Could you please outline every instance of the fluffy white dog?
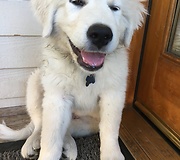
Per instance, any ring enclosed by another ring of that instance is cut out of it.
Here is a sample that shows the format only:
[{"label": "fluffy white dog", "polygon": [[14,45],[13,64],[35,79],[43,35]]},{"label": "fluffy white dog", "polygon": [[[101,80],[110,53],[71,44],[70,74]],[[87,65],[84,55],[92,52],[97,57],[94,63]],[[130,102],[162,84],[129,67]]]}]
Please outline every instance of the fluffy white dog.
[{"label": "fluffy white dog", "polygon": [[36,154],[36,149],[41,148],[38,160],[59,160],[63,153],[71,160],[77,159],[77,148],[74,140],[71,136],[83,136],[100,131],[101,152],[100,156],[101,160],[123,160],[124,158],[120,150],[118,142],[119,129],[123,107],[124,107],[128,70],[128,56],[127,49],[129,46],[134,32],[141,25],[145,11],[144,6],[140,3],[144,0],[31,0],[35,13],[43,25],[43,36],[46,37],[46,43],[43,52],[43,59],[41,67],[34,72],[29,78],[27,90],[27,110],[32,121],[24,128],[20,130],[12,130],[2,123],[0,126],[0,139],[12,141],[27,138],[21,152],[24,158],[29,158]]}]

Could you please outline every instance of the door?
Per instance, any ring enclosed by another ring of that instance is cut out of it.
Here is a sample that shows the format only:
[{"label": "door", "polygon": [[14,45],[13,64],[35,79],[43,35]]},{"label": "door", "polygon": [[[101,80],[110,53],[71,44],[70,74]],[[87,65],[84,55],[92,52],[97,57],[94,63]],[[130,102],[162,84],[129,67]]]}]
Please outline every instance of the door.
[{"label": "door", "polygon": [[152,0],[152,4],[151,9],[149,23],[144,51],[139,80],[136,98],[135,101],[135,105],[148,116],[170,140],[180,149],[180,8],[180,0]]}]

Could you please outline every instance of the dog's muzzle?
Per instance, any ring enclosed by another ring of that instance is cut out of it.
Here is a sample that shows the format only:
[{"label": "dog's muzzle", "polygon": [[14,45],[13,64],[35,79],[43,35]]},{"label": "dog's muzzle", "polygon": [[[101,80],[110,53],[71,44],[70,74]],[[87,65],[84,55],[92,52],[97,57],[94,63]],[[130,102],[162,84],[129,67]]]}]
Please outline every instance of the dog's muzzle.
[{"label": "dog's muzzle", "polygon": [[90,26],[87,32],[87,36],[92,46],[95,46],[92,48],[96,48],[97,51],[89,51],[81,50],[74,45],[71,40],[69,40],[73,51],[78,57],[77,62],[85,69],[89,71],[95,71],[99,69],[103,66],[105,58],[106,53],[99,52],[102,48],[106,46],[112,39],[113,35],[111,30],[108,26],[101,24],[95,24],[91,26]]},{"label": "dog's muzzle", "polygon": [[95,71],[99,69],[103,66],[105,58],[105,54],[104,53],[94,52],[90,52],[82,51],[75,46],[71,41],[72,40],[68,40],[70,41],[70,44],[74,53],[78,56],[77,61],[81,67],[82,67],[86,70],[91,71]]}]

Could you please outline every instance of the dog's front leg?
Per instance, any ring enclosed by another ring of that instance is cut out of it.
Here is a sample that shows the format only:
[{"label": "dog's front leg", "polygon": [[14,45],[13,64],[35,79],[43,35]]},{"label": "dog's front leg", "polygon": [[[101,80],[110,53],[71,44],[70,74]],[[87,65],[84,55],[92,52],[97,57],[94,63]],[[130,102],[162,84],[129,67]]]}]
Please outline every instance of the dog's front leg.
[{"label": "dog's front leg", "polygon": [[101,156],[101,160],[124,160],[124,157],[121,152],[120,149],[118,141],[119,129],[122,113],[122,112],[124,105],[125,93],[121,93],[112,91],[108,91],[101,96],[100,105],[100,134],[101,146],[100,150],[101,152],[100,158]]},{"label": "dog's front leg", "polygon": [[59,160],[61,156],[62,152],[63,142],[66,131],[71,119],[71,117],[72,97],[65,95],[64,94],[59,92],[55,92],[51,90],[52,91],[45,91],[45,93],[43,103],[43,118],[42,125],[41,142],[41,146],[40,155],[38,160]]}]

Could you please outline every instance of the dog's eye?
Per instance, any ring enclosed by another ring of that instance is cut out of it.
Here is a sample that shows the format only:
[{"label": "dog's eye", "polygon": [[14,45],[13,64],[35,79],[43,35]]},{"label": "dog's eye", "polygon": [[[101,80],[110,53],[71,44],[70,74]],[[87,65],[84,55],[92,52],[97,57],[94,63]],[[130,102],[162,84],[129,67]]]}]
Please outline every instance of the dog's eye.
[{"label": "dog's eye", "polygon": [[82,0],[70,0],[71,3],[77,6],[84,6],[85,4],[86,3]]},{"label": "dog's eye", "polygon": [[120,10],[120,7],[112,5],[110,6],[109,6],[112,11],[116,11]]}]

